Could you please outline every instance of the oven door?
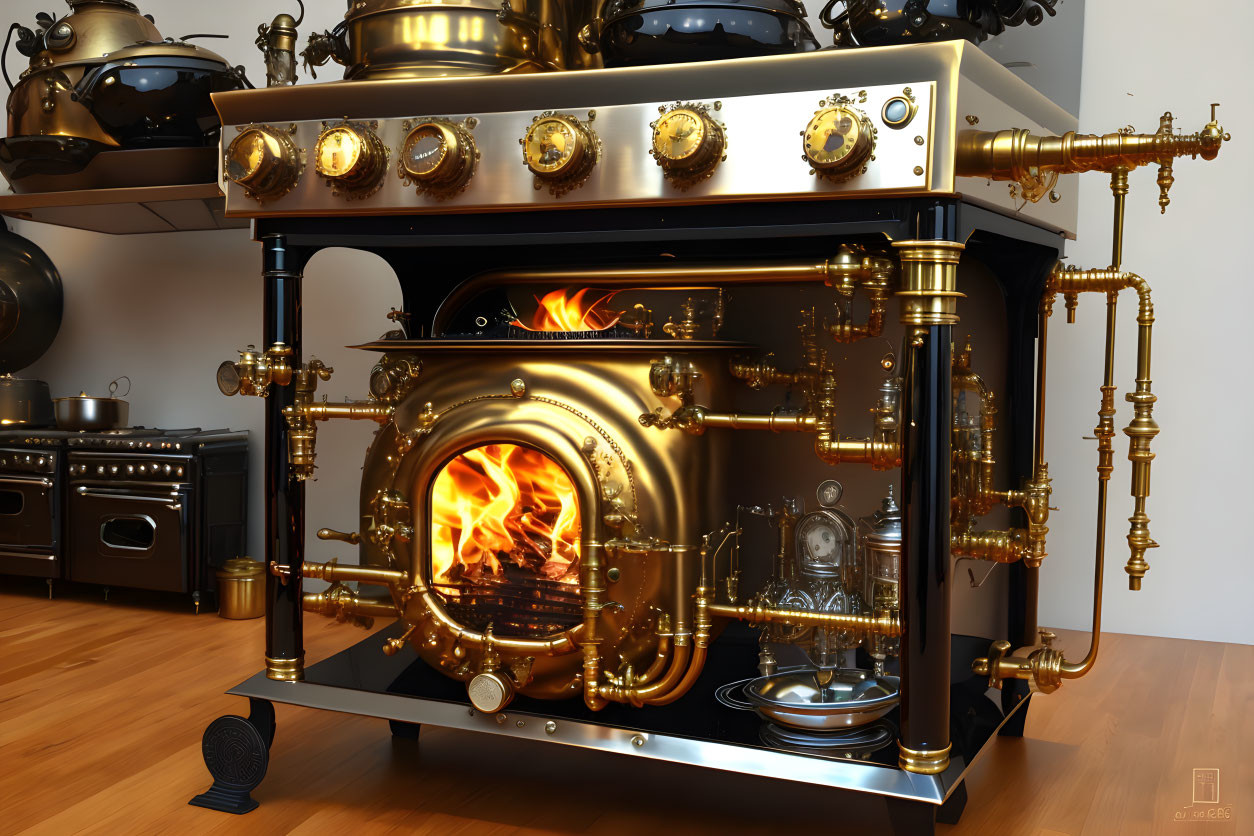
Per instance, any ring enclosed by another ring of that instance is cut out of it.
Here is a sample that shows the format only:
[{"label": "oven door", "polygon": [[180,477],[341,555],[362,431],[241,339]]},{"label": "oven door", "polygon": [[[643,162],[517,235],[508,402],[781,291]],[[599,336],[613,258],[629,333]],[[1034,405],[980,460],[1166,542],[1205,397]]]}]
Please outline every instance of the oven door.
[{"label": "oven door", "polygon": [[103,487],[78,484],[71,487],[68,500],[68,576],[71,581],[178,592],[188,592],[187,492],[174,490],[168,485],[157,486]]},{"label": "oven door", "polygon": [[11,476],[0,476],[0,573],[44,577],[58,577],[59,569],[56,554],[55,503],[55,483],[51,476],[33,475]]}]

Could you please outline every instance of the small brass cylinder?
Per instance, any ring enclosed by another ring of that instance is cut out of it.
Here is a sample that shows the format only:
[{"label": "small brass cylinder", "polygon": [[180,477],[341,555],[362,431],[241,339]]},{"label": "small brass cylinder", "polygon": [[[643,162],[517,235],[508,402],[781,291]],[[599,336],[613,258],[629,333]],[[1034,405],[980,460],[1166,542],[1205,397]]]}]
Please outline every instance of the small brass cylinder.
[{"label": "small brass cylinder", "polygon": [[901,288],[896,294],[902,301],[900,317],[903,324],[920,326],[956,324],[959,320],[957,313],[957,300],[966,296],[957,291],[957,267],[965,245],[957,242],[941,241],[894,241],[901,264]]}]

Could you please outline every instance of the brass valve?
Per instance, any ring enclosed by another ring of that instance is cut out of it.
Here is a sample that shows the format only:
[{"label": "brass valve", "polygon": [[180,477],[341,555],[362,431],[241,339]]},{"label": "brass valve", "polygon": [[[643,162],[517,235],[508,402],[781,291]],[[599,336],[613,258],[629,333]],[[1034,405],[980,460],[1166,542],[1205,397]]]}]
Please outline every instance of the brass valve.
[{"label": "brass valve", "polygon": [[240,358],[238,362],[225,361],[219,366],[216,377],[218,386],[223,395],[232,396],[238,394],[267,397],[271,385],[286,386],[291,382],[293,372],[290,362],[293,352],[292,347],[278,341],[265,351],[260,353],[252,344],[239,352]]},{"label": "brass valve", "polygon": [[1214,160],[1223,143],[1232,138],[1217,122],[1217,103],[1211,105],[1211,121],[1197,133],[1186,135],[1173,133],[1174,116],[1168,111],[1161,117],[1158,131],[1152,134],[1138,134],[1129,129],[1103,135],[1080,135],[1070,131],[1062,136],[1038,136],[1023,128],[995,132],[969,131],[960,136],[956,159],[957,176],[981,177],[1018,182],[1027,201],[1036,202],[1052,191],[1060,174],[1099,171],[1124,174],[1143,165],[1158,164],[1159,205],[1164,213],[1170,202],[1169,192],[1174,182],[1173,167],[1175,158],[1185,156]]},{"label": "brass valve", "polygon": [[289,376],[295,378],[295,403],[283,410],[288,426],[289,464],[297,480],[303,481],[313,477],[316,455],[316,422],[336,417],[354,419],[366,419],[384,423],[390,419],[393,405],[370,402],[350,402],[342,404],[329,404],[324,400],[320,402],[314,400],[319,380],[328,381],[335,370],[313,357],[300,370]]}]

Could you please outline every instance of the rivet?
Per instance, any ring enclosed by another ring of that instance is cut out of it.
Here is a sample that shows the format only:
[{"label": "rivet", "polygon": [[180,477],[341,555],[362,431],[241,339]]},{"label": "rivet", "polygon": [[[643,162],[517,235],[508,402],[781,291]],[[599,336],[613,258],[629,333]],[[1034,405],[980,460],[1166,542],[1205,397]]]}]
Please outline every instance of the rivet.
[{"label": "rivet", "polygon": [[557,724],[553,721],[547,721],[544,727],[546,734],[552,735],[556,733],[557,728]]},{"label": "rivet", "polygon": [[915,144],[921,146],[925,143],[924,137],[920,136],[915,136],[914,140]]},{"label": "rivet", "polygon": [[507,715],[499,713],[496,716],[496,722],[500,725],[504,725],[507,721]]},{"label": "rivet", "polygon": [[1049,199],[1051,203],[1058,203],[1062,198],[1060,194],[1056,191],[1051,191],[1049,194]]},{"label": "rivet", "polygon": [[645,739],[641,735],[636,735],[631,738],[632,745],[638,748],[643,747],[645,743]]},{"label": "rivet", "polygon": [[526,724],[524,720],[518,720],[515,725],[519,728],[524,728]]},{"label": "rivet", "polygon": [[917,166],[913,168],[913,172],[916,176],[923,175],[924,171],[923,166]]},{"label": "rivet", "polygon": [[512,380],[509,386],[511,395],[516,398],[520,398],[526,395],[527,389],[525,382],[521,378],[517,378]]},{"label": "rivet", "polygon": [[613,567],[607,570],[607,579],[611,582],[617,582],[621,576],[621,570],[617,567]]}]

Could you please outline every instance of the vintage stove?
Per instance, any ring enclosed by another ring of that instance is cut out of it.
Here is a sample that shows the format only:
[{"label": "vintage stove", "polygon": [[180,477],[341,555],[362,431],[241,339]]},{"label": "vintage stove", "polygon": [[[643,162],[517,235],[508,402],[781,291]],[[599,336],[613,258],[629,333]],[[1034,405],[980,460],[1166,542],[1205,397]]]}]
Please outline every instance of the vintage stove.
[{"label": "vintage stove", "polygon": [[46,578],[51,596],[54,580],[65,580],[111,587],[129,587],[190,594],[197,612],[204,597],[215,590],[214,568],[243,553],[246,533],[247,434],[224,431],[174,430],[137,427],[97,432],[33,429],[0,431],[0,573]]},{"label": "vintage stove", "polygon": [[[219,717],[205,733],[205,756],[216,783],[192,803],[243,813],[266,769],[275,701],[389,718],[398,734],[429,723],[857,790],[890,799],[895,824],[918,831],[962,811],[964,774],[994,733],[1021,734],[1029,687],[1046,693],[1089,670],[1096,654],[1101,584],[1096,588],[1093,646],[1074,663],[1037,630],[1036,591],[1053,499],[1044,444],[1046,337],[1055,295],[1073,312],[1081,292],[1138,292],[1140,348],[1129,435],[1133,469],[1129,580],[1138,589],[1153,545],[1145,512],[1154,424],[1148,355],[1154,313],[1147,284],[1119,264],[1128,170],[1155,163],[1165,209],[1176,156],[1215,157],[1226,137],[1214,118],[1198,134],[1176,134],[1169,113],[1156,134],[1075,135],[1073,119],[968,44],[948,43],[689,65],[511,77],[346,82],[218,95],[227,214],[252,218],[264,252],[264,342],[218,369],[222,392],[262,396],[266,411],[267,669],[230,692],[251,698],[251,718]],[[365,399],[335,404],[316,397],[332,370],[303,356],[300,273],[313,254],[332,245],[377,252],[397,274],[405,302],[390,333],[358,347],[378,354]],[[358,551],[324,565],[304,561],[305,489],[317,466],[318,424],[337,417],[378,423],[361,478],[359,531],[317,531]],[[1059,268],[1065,238],[1075,234],[1077,172],[1110,173],[1118,230],[1110,269]],[[379,618],[394,622],[341,655],[306,666],[301,635],[304,610],[369,627]],[[1109,348],[1099,421],[1099,516],[1113,464],[1115,369]]]}]

